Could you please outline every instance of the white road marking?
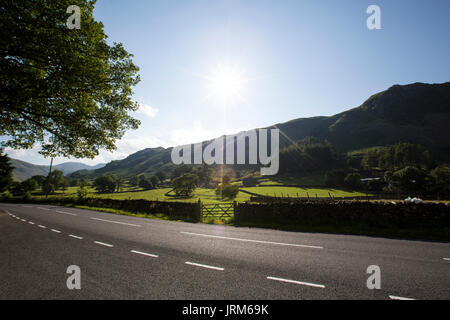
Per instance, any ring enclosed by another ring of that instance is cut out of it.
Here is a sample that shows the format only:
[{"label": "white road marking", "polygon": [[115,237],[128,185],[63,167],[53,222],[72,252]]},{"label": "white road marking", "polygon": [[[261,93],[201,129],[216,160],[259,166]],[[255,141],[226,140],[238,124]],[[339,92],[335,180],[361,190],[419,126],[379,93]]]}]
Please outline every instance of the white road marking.
[{"label": "white road marking", "polygon": [[139,225],[127,223],[120,222],[116,221],[108,220],[97,218],[95,218],[91,217],[90,219],[102,221],[106,222],[119,224],[131,226],[137,227],[141,227],[141,225]]},{"label": "white road marking", "polygon": [[36,223],[29,221],[28,223],[32,225],[34,225]]},{"label": "white road marking", "polygon": [[206,268],[215,270],[222,271],[225,269],[223,268],[212,266],[201,264],[191,262],[187,261],[189,262],[185,262],[185,264]]},{"label": "white road marking", "polygon": [[202,234],[186,232],[181,232],[179,233],[190,235],[206,237],[221,239],[233,240],[246,242],[250,242],[268,244],[280,245],[285,246],[300,247],[318,249],[323,249],[323,247],[319,246],[302,245],[298,244],[294,244],[275,242],[265,241],[259,240],[255,240],[238,238],[226,237],[222,236],[218,236]]},{"label": "white road marking", "polygon": [[94,241],[94,243],[105,246],[109,247],[113,247],[113,245],[97,241]]},{"label": "white road marking", "polygon": [[26,220],[25,219],[21,219],[21,221],[26,222]]},{"label": "white road marking", "polygon": [[390,295],[389,298],[393,300],[414,300],[416,299],[402,297],[396,296],[394,296]]},{"label": "white road marking", "polygon": [[81,237],[74,235],[70,234],[69,237],[76,238],[76,239],[80,239],[80,240],[84,238],[82,237]]},{"label": "white road marking", "polygon": [[42,225],[38,225],[38,227],[43,228],[47,228],[47,227]]},{"label": "white road marking", "polygon": [[50,209],[41,207],[38,207],[38,209],[47,210],[45,211],[50,211]]},{"label": "white road marking", "polygon": [[267,279],[272,280],[295,284],[308,286],[313,287],[321,288],[325,288],[325,286],[324,285],[316,284],[305,282],[298,281],[286,279],[274,277],[267,277]]},{"label": "white road marking", "polygon": [[22,205],[22,207],[32,208],[34,206],[26,205]]},{"label": "white road marking", "polygon": [[77,214],[68,212],[55,210],[55,212],[59,213],[64,214],[75,216],[77,216]]},{"label": "white road marking", "polygon": [[55,229],[51,229],[51,231],[58,233],[61,233],[61,231]]},{"label": "white road marking", "polygon": [[443,260],[450,261],[450,258],[443,258]]},{"label": "white road marking", "polygon": [[140,254],[146,256],[155,257],[153,258],[158,258],[158,255],[151,254],[138,251],[134,250],[131,250],[132,253]]}]

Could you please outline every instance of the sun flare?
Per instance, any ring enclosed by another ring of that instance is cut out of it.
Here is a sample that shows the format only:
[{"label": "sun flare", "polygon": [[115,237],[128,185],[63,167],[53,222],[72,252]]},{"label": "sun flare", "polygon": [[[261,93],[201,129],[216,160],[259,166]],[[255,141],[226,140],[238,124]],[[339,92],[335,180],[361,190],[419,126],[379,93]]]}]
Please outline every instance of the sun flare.
[{"label": "sun flare", "polygon": [[209,96],[212,97],[220,102],[230,103],[234,102],[239,99],[243,100],[243,92],[245,89],[246,80],[244,77],[243,71],[236,66],[228,65],[218,65],[215,69],[209,76],[205,77],[208,81],[207,88],[209,92]]}]

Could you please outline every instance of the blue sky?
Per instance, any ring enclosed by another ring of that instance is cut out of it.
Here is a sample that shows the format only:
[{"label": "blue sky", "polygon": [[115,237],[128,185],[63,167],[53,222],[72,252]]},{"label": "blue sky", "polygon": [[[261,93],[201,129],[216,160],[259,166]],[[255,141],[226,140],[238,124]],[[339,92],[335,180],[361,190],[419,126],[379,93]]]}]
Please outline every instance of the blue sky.
[{"label": "blue sky", "polygon": [[[416,82],[439,83],[450,81],[449,0],[414,1],[408,0],[377,1],[353,0],[306,1],[220,0],[141,1],[98,0],[95,11],[95,18],[103,22],[110,41],[122,42],[127,50],[135,55],[134,61],[140,68],[141,81],[135,89],[135,99],[142,104],[142,110],[134,115],[142,121],[140,129],[127,133],[119,143],[117,153],[103,152],[94,160],[82,159],[87,165],[119,159],[146,147],[171,146],[200,141],[228,133],[270,125],[302,117],[336,114],[359,105],[372,94],[386,89],[394,84],[406,84]],[[235,85],[240,95],[228,101],[214,95],[209,79],[224,68],[239,75],[239,83]],[[370,30],[366,27],[367,7],[373,4],[380,6],[382,30]],[[8,151],[9,156],[38,164],[48,164],[49,160],[38,155],[36,150]],[[58,158],[55,164],[69,160]]]}]

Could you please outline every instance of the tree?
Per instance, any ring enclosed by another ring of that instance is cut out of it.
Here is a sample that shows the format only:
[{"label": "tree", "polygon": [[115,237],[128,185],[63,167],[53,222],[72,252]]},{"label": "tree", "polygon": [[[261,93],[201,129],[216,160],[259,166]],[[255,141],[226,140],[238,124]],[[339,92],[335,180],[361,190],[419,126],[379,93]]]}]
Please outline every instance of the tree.
[{"label": "tree", "polygon": [[48,180],[46,180],[43,185],[42,190],[46,195],[48,195],[54,193],[56,189],[54,184],[52,183]]},{"label": "tree", "polygon": [[11,192],[14,196],[24,195],[25,193],[25,189],[24,191],[23,186],[20,182],[14,181],[10,184],[10,188]]},{"label": "tree", "polygon": [[10,163],[10,160],[7,154],[2,155],[3,151],[4,150],[0,149],[0,192],[4,192],[5,191],[9,188],[13,181],[13,168]]},{"label": "tree", "polygon": [[40,188],[42,188],[44,183],[47,178],[45,176],[41,175],[37,175],[30,177],[35,180],[38,184]]},{"label": "tree", "polygon": [[110,176],[103,175],[98,177],[94,180],[94,181],[93,185],[96,190],[101,193],[112,193],[114,192],[116,188],[116,184],[114,179]]},{"label": "tree", "polygon": [[49,1],[45,0],[24,0],[20,1],[3,1],[0,7],[0,69],[0,134],[9,137],[1,144],[15,148],[31,148],[36,142],[42,145],[41,153],[46,156],[56,155],[93,158],[97,155],[100,148],[112,151],[115,147],[115,141],[121,138],[127,129],[136,129],[141,122],[133,118],[127,113],[138,109],[138,104],[131,99],[132,89],[139,81],[138,68],[132,63],[132,55],[128,53],[120,43],[108,44],[102,23],[95,20],[93,13],[95,0],[82,0],[76,1],[81,13],[81,28],[69,30],[65,23],[70,15],[66,11],[68,6],[73,4],[72,0]]},{"label": "tree", "polygon": [[409,166],[405,168],[394,172],[391,180],[391,184],[393,188],[403,192],[408,192],[425,191],[424,188],[427,181],[428,175],[422,170],[412,166]]},{"label": "tree", "polygon": [[153,186],[153,187],[157,187],[160,183],[160,182],[159,178],[155,175],[156,176],[152,176],[150,180]]},{"label": "tree", "polygon": [[172,183],[173,187],[173,190],[177,196],[186,197],[191,197],[194,192],[197,186],[198,182],[198,176],[194,174],[188,173],[186,173],[174,179]]},{"label": "tree", "polygon": [[130,185],[135,187],[139,185],[139,178],[138,176],[134,176],[129,179],[129,183]]},{"label": "tree", "polygon": [[139,180],[139,186],[145,190],[149,190],[153,188],[153,186],[151,182],[143,175],[142,175]]},{"label": "tree", "polygon": [[122,177],[121,178],[120,176],[115,178],[116,188],[117,192],[123,191],[122,190],[124,186],[125,182],[125,181]]},{"label": "tree", "polygon": [[63,179],[61,183],[60,188],[64,191],[66,191],[69,186],[69,182],[68,179],[64,178]]},{"label": "tree", "polygon": [[162,171],[158,171],[156,174],[156,175],[160,181],[160,182],[164,182],[164,181],[167,177],[165,173]]},{"label": "tree", "polygon": [[65,178],[64,179],[64,174],[62,171],[58,170],[53,170],[47,178],[48,182],[53,185],[55,190],[62,188]]},{"label": "tree", "polygon": [[29,178],[21,183],[22,188],[24,191],[25,192],[30,192],[34,191],[39,188],[39,185],[37,181],[32,178]]},{"label": "tree", "polygon": [[352,190],[357,190],[361,189],[362,185],[361,179],[361,175],[357,173],[350,173],[345,177],[344,182],[345,187]]},{"label": "tree", "polygon": [[335,170],[327,171],[325,175],[325,182],[326,186],[331,187],[342,187],[344,184],[344,180],[346,176],[346,174],[344,170],[337,169]]}]

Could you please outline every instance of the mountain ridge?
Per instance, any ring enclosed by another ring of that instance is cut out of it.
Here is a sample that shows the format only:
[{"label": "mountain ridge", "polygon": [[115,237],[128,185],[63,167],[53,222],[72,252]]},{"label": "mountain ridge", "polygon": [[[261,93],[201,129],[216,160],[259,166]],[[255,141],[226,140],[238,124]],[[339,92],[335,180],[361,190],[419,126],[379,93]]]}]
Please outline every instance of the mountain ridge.
[{"label": "mountain ridge", "polygon": [[[42,175],[47,176],[49,170],[49,166],[43,165],[37,165],[21,160],[13,158],[10,158],[11,164],[14,168],[13,172],[13,176],[14,180],[19,181],[23,181],[35,175]],[[81,170],[93,170],[98,169],[105,165],[104,163],[99,164],[91,166],[78,162],[65,162],[60,164],[52,166],[52,170],[61,170],[65,175],[69,175],[74,172]]]}]

